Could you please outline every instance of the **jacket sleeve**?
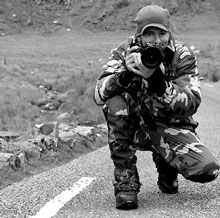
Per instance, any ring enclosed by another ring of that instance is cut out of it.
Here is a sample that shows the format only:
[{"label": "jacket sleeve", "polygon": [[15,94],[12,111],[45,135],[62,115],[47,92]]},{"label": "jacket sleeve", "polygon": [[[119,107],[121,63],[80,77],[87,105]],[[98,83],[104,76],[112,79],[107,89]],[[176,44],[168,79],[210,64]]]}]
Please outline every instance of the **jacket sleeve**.
[{"label": "jacket sleeve", "polygon": [[161,100],[164,104],[167,110],[172,114],[173,118],[182,118],[187,117],[193,115],[196,111],[201,102],[201,95],[200,84],[198,76],[198,71],[196,58],[193,53],[186,45],[178,44],[176,48],[176,55],[177,60],[176,71],[176,75],[175,79],[170,82],[167,82],[167,87],[165,93],[161,98]]},{"label": "jacket sleeve", "polygon": [[124,60],[125,62],[125,54],[129,44],[127,41],[121,45],[117,48],[112,50],[109,59],[105,65],[103,67],[103,72],[99,77],[96,84],[93,97],[96,104],[98,105],[102,105],[110,98],[115,95],[122,93],[124,90],[124,88],[129,82],[132,78],[132,73],[128,71],[125,67]]}]

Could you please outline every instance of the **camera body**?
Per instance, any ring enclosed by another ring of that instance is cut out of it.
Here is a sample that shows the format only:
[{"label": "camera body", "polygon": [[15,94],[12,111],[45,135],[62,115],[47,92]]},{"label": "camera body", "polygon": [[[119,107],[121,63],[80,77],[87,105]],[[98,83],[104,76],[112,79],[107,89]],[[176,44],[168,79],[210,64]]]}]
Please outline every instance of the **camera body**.
[{"label": "camera body", "polygon": [[141,43],[133,43],[130,45],[131,47],[136,46],[140,47],[139,48],[132,52],[140,52],[141,54],[141,60],[143,64],[144,65],[148,68],[152,69],[153,68],[157,68],[161,63],[164,59],[165,57],[163,44],[161,43],[150,42],[143,46],[139,44]]}]

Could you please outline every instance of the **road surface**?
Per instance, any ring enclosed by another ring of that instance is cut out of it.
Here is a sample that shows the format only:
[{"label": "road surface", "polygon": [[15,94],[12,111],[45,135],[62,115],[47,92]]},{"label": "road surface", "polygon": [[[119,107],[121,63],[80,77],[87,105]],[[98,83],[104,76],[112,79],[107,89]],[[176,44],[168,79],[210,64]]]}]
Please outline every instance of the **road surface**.
[{"label": "road surface", "polygon": [[[52,217],[57,218],[102,218],[109,218],[124,217],[122,218],[147,217],[161,218],[170,217],[194,217],[199,218],[216,217],[220,218],[220,179],[218,178],[213,182],[206,184],[201,184],[190,182],[179,176],[179,193],[175,195],[166,195],[159,192],[156,184],[157,178],[156,170],[153,163],[149,152],[137,152],[140,178],[143,185],[139,194],[139,207],[137,210],[125,211],[116,210],[112,184],[113,178],[113,166],[110,158],[110,154],[107,146],[74,160],[67,164],[24,180],[14,184],[0,191],[0,218],[10,218],[14,217],[21,218],[48,218]],[[220,163],[220,87],[220,83],[212,83],[202,82],[203,97],[203,101],[198,113],[195,117],[200,123],[198,130],[199,135],[210,149],[216,156]]]}]

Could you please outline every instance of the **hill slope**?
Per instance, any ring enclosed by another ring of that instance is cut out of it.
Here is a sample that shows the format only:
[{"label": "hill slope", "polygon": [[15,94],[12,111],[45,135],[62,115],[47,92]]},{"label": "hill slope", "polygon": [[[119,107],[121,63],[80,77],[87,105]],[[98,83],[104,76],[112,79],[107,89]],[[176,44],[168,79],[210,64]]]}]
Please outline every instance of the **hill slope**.
[{"label": "hill slope", "polygon": [[[50,33],[61,28],[73,28],[76,26],[82,26],[94,31],[107,30],[129,29],[134,28],[132,21],[137,11],[143,6],[151,4],[157,4],[169,9],[170,12],[173,16],[173,26],[179,26],[176,31],[181,31],[190,26],[203,27],[211,24],[218,27],[220,17],[219,13],[220,7],[220,2],[216,0],[209,1],[205,0],[184,1],[180,0],[169,0],[165,1],[161,0],[111,0],[112,1],[104,0],[56,0],[0,0],[0,35],[8,34],[20,32],[27,30],[36,30],[45,33]],[[195,19],[203,17],[205,13],[208,18],[204,22],[194,23]]]}]

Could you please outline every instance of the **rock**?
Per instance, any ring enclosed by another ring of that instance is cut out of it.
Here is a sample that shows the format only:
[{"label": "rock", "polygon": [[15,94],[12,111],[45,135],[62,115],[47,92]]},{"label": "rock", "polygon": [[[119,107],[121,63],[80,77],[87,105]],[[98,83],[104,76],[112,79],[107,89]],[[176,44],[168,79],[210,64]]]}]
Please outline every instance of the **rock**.
[{"label": "rock", "polygon": [[30,101],[32,105],[35,105],[39,107],[43,106],[48,103],[48,99],[44,98],[39,98],[41,99],[33,100]]},{"label": "rock", "polygon": [[84,137],[90,141],[94,141],[95,137],[96,136],[94,127],[88,126],[76,126],[76,127],[65,125],[61,125],[60,123],[59,130],[59,138],[63,141],[67,141],[74,138],[76,136],[80,136]]},{"label": "rock", "polygon": [[101,124],[97,125],[97,128],[102,131],[102,132],[107,133],[108,129],[107,130],[107,125],[105,124]]},{"label": "rock", "polygon": [[39,90],[43,93],[43,97],[38,99],[39,100],[32,100],[31,103],[33,105],[35,105],[39,107],[43,111],[52,111],[56,110],[64,103],[66,95],[64,92],[64,94],[57,91],[53,89],[52,85],[50,84],[44,84],[46,85],[41,85],[39,86]]},{"label": "rock", "polygon": [[95,128],[91,126],[83,126],[79,125],[77,126],[63,123],[53,122],[50,122],[46,123],[35,125],[35,129],[39,136],[39,134],[45,135],[41,137],[43,137],[47,135],[52,137],[53,139],[54,140],[59,138],[60,139],[64,141],[71,139],[69,138],[73,139],[76,135],[84,137],[91,141],[94,141],[95,133]]},{"label": "rock", "polygon": [[[24,162],[22,163],[21,159],[20,158],[20,153],[18,154],[14,154],[7,160],[8,166],[9,166],[13,169],[16,170],[17,168],[21,168],[21,167]],[[21,155],[22,159],[24,158],[22,156],[24,155]]]},{"label": "rock", "polygon": [[30,141],[18,142],[16,143],[18,148],[19,146],[21,150],[25,153],[26,153],[27,157],[27,160],[31,158],[35,158],[37,159],[41,157],[42,148],[41,150],[40,146],[39,148],[36,142],[34,141],[28,140]]},{"label": "rock", "polygon": [[58,147],[57,144],[57,140],[51,137],[51,136],[40,135],[38,136],[33,139],[31,139],[28,141],[36,145],[38,148],[40,152],[40,154],[43,153],[47,153],[47,152],[52,150],[52,151],[56,152]]},{"label": "rock", "polygon": [[107,128],[106,124],[102,124],[95,126],[88,126],[55,122],[48,122],[44,123],[35,125],[35,134],[32,138],[27,141],[13,141],[13,143],[8,143],[4,138],[8,139],[20,137],[18,136],[20,135],[12,132],[0,132],[0,170],[2,167],[9,166],[15,170],[24,166],[25,168],[25,162],[28,164],[31,159],[39,159],[42,154],[47,155],[52,155],[57,154],[58,149],[62,149],[62,146],[67,146],[72,149],[80,150],[90,146],[90,144],[100,137],[107,134]]},{"label": "rock", "polygon": [[66,119],[68,117],[69,113],[67,112],[63,112],[65,113],[61,113],[61,114],[57,116],[57,120],[61,121]]},{"label": "rock", "polygon": [[220,79],[220,69],[218,70],[216,69],[212,74],[212,81],[214,82],[218,82]]},{"label": "rock", "polygon": [[6,166],[10,166],[11,168],[15,170],[16,169],[20,168],[24,165],[25,161],[25,153],[22,151],[15,154],[11,153],[2,153],[1,151],[0,156],[0,169]]},{"label": "rock", "polygon": [[8,142],[11,140],[13,140],[19,138],[20,136],[18,133],[10,131],[0,131],[0,138],[4,139],[7,143]]},{"label": "rock", "polygon": [[0,150],[3,151],[5,150],[8,144],[3,138],[0,138]]},{"label": "rock", "polygon": [[41,135],[42,134],[47,135],[51,134],[54,130],[56,123],[54,122],[47,122],[49,123],[38,124],[40,125],[35,125],[35,126]]},{"label": "rock", "polygon": [[52,100],[54,101],[49,102],[42,107],[42,111],[43,110],[49,111],[58,110],[59,106],[60,108],[61,103],[57,100]]},{"label": "rock", "polygon": [[94,126],[95,124],[95,122],[93,121],[82,121],[78,123],[78,125],[83,126]]},{"label": "rock", "polygon": [[74,133],[77,134],[78,134],[82,136],[89,137],[93,135],[94,135],[94,127],[88,126],[78,126],[74,128]]},{"label": "rock", "polygon": [[8,165],[7,164],[8,160],[14,155],[11,153],[4,153],[0,152],[0,169]]}]

